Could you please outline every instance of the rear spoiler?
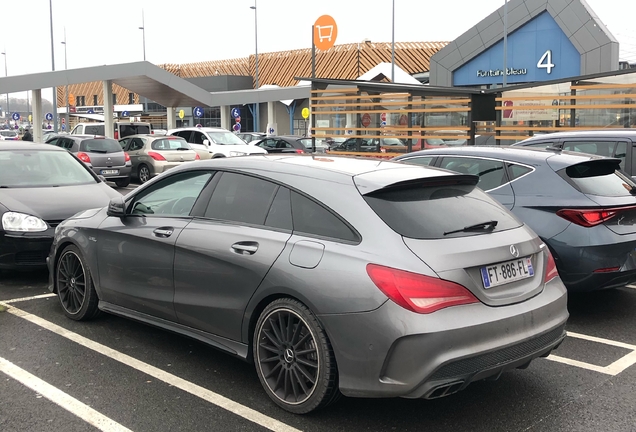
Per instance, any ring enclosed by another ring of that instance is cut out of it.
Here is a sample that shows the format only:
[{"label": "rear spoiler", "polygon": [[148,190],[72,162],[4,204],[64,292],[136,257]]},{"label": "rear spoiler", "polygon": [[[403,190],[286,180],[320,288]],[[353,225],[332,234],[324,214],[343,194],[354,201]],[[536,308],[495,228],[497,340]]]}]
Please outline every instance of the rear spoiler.
[{"label": "rear spoiler", "polygon": [[[369,173],[362,174],[354,177],[354,182],[360,193],[364,196],[377,193],[424,187],[449,186],[463,185],[476,186],[479,180],[479,176],[468,174],[455,174],[444,170],[433,168],[422,170],[421,167],[416,167],[417,173],[411,172],[407,172],[395,173],[402,170],[381,170]],[[423,178],[422,174],[429,174]],[[413,175],[414,174],[419,174],[419,176]]]}]

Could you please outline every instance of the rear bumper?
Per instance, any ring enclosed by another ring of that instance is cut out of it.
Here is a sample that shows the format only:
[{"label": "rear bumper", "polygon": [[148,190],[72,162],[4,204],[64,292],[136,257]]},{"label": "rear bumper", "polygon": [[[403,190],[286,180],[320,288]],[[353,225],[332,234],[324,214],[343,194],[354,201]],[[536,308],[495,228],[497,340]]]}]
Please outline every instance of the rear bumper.
[{"label": "rear bumper", "polygon": [[[546,242],[553,251],[559,274],[568,290],[582,292],[619,287],[636,282],[636,234],[620,235],[615,233],[603,226],[588,228],[579,227],[572,224],[565,231]],[[618,270],[598,272],[597,270],[617,268]]]},{"label": "rear bumper", "polygon": [[50,251],[53,240],[54,228],[48,230],[40,233],[8,234],[0,230],[0,269],[11,270],[42,268],[46,267],[46,258]]},{"label": "rear bumper", "polygon": [[347,396],[374,397],[437,398],[463,389],[471,382],[490,377],[497,377],[505,370],[526,366],[535,358],[545,356],[562,342],[565,335],[564,327],[568,317],[567,306],[567,291],[557,277],[548,284],[542,293],[522,303],[499,307],[489,307],[483,304],[468,305],[448,308],[426,315],[412,313],[389,301],[375,311],[364,313],[320,316],[334,349],[339,370],[340,390]]}]

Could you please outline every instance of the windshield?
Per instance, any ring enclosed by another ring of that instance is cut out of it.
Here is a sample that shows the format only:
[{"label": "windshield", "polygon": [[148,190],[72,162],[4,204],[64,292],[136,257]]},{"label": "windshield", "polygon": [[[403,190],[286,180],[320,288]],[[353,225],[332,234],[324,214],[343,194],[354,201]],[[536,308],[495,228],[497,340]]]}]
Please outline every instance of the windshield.
[{"label": "windshield", "polygon": [[76,185],[92,183],[96,182],[95,178],[91,175],[81,162],[77,161],[70,153],[63,151],[21,150],[13,151],[0,151],[0,188],[25,187],[47,187]]},{"label": "windshield", "polygon": [[582,192],[586,194],[600,196],[610,196],[614,197],[635,195],[636,189],[636,184],[629,177],[618,170],[618,164],[614,161],[595,160],[571,166],[558,173]]},{"label": "windshield", "polygon": [[104,138],[106,139],[91,139],[85,140],[81,142],[79,150],[84,152],[103,153],[110,153],[121,152],[122,150],[121,146],[116,140],[112,139]]},{"label": "windshield", "polygon": [[165,139],[157,139],[152,142],[151,147],[154,150],[190,150],[191,148],[187,142],[182,138],[167,138]]},{"label": "windshield", "polygon": [[11,131],[0,131],[0,133],[2,136],[9,137],[13,137],[17,136],[17,132]]},{"label": "windshield", "polygon": [[212,144],[223,145],[246,145],[246,143],[233,133],[228,131],[224,132],[218,131],[220,132],[207,132],[207,135],[212,139]]}]

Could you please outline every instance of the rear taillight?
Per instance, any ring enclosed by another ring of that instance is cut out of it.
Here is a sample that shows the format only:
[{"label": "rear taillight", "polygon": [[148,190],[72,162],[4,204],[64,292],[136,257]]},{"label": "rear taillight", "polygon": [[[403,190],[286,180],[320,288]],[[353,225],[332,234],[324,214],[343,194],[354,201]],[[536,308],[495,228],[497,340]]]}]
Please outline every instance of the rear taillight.
[{"label": "rear taillight", "polygon": [[155,152],[149,151],[148,153],[148,157],[149,156],[155,160],[160,161],[166,161],[166,159],[160,154]]},{"label": "rear taillight", "polygon": [[114,133],[114,139],[119,139],[119,134],[117,130],[115,130]]},{"label": "rear taillight", "polygon": [[613,218],[618,213],[619,209],[564,209],[557,211],[557,215],[571,222],[584,227],[592,227],[603,223]]},{"label": "rear taillight", "polygon": [[478,303],[477,299],[468,289],[461,285],[434,277],[427,276],[369,263],[366,268],[369,276],[377,287],[394,302],[408,310],[425,314],[434,312],[447,307],[474,303]]},{"label": "rear taillight", "polygon": [[78,152],[77,155],[78,158],[82,161],[86,163],[90,163],[91,162],[90,158],[87,153],[82,152]]},{"label": "rear taillight", "polygon": [[304,150],[300,149],[295,149],[295,153],[302,154],[306,153],[305,152]]},{"label": "rear taillight", "polygon": [[546,252],[547,256],[545,270],[545,283],[547,283],[553,279],[559,276],[555,261],[550,251],[546,247]]},{"label": "rear taillight", "polygon": [[128,153],[126,152],[124,152],[125,160],[125,162],[129,162],[130,161],[130,157]]},{"label": "rear taillight", "polygon": [[200,157],[198,153],[195,155],[195,160],[200,160]]}]

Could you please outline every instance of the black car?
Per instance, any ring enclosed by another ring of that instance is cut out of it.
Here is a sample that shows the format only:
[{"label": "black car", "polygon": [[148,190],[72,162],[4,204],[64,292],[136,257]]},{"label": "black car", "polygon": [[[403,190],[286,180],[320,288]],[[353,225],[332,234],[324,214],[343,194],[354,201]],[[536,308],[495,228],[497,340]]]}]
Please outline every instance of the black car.
[{"label": "black car", "polygon": [[50,145],[17,142],[4,142],[0,149],[0,269],[28,269],[36,267],[45,267],[46,261],[53,239],[55,227],[64,220],[84,210],[106,206],[110,199],[120,195],[105,183],[77,158],[67,151]]},{"label": "black car", "polygon": [[554,256],[559,273],[569,291],[587,291],[624,286],[636,282],[636,183],[620,169],[621,160],[565,151],[510,147],[480,147],[470,146],[424,150],[393,158],[403,162],[436,167],[479,176],[479,186],[506,207],[536,232],[547,245]]},{"label": "black car", "polygon": [[633,177],[636,177],[636,151],[633,149],[636,144],[636,129],[624,129],[618,130],[604,129],[606,130],[584,131],[570,131],[539,135],[514,144],[514,146],[523,146],[535,148],[544,148],[551,147],[565,150],[574,151],[609,157],[614,157],[621,160],[621,169]]},{"label": "black car", "polygon": [[269,137],[262,139],[251,144],[265,149],[269,153],[295,153],[302,154],[311,152],[312,143],[310,138],[299,136],[269,136]]}]

